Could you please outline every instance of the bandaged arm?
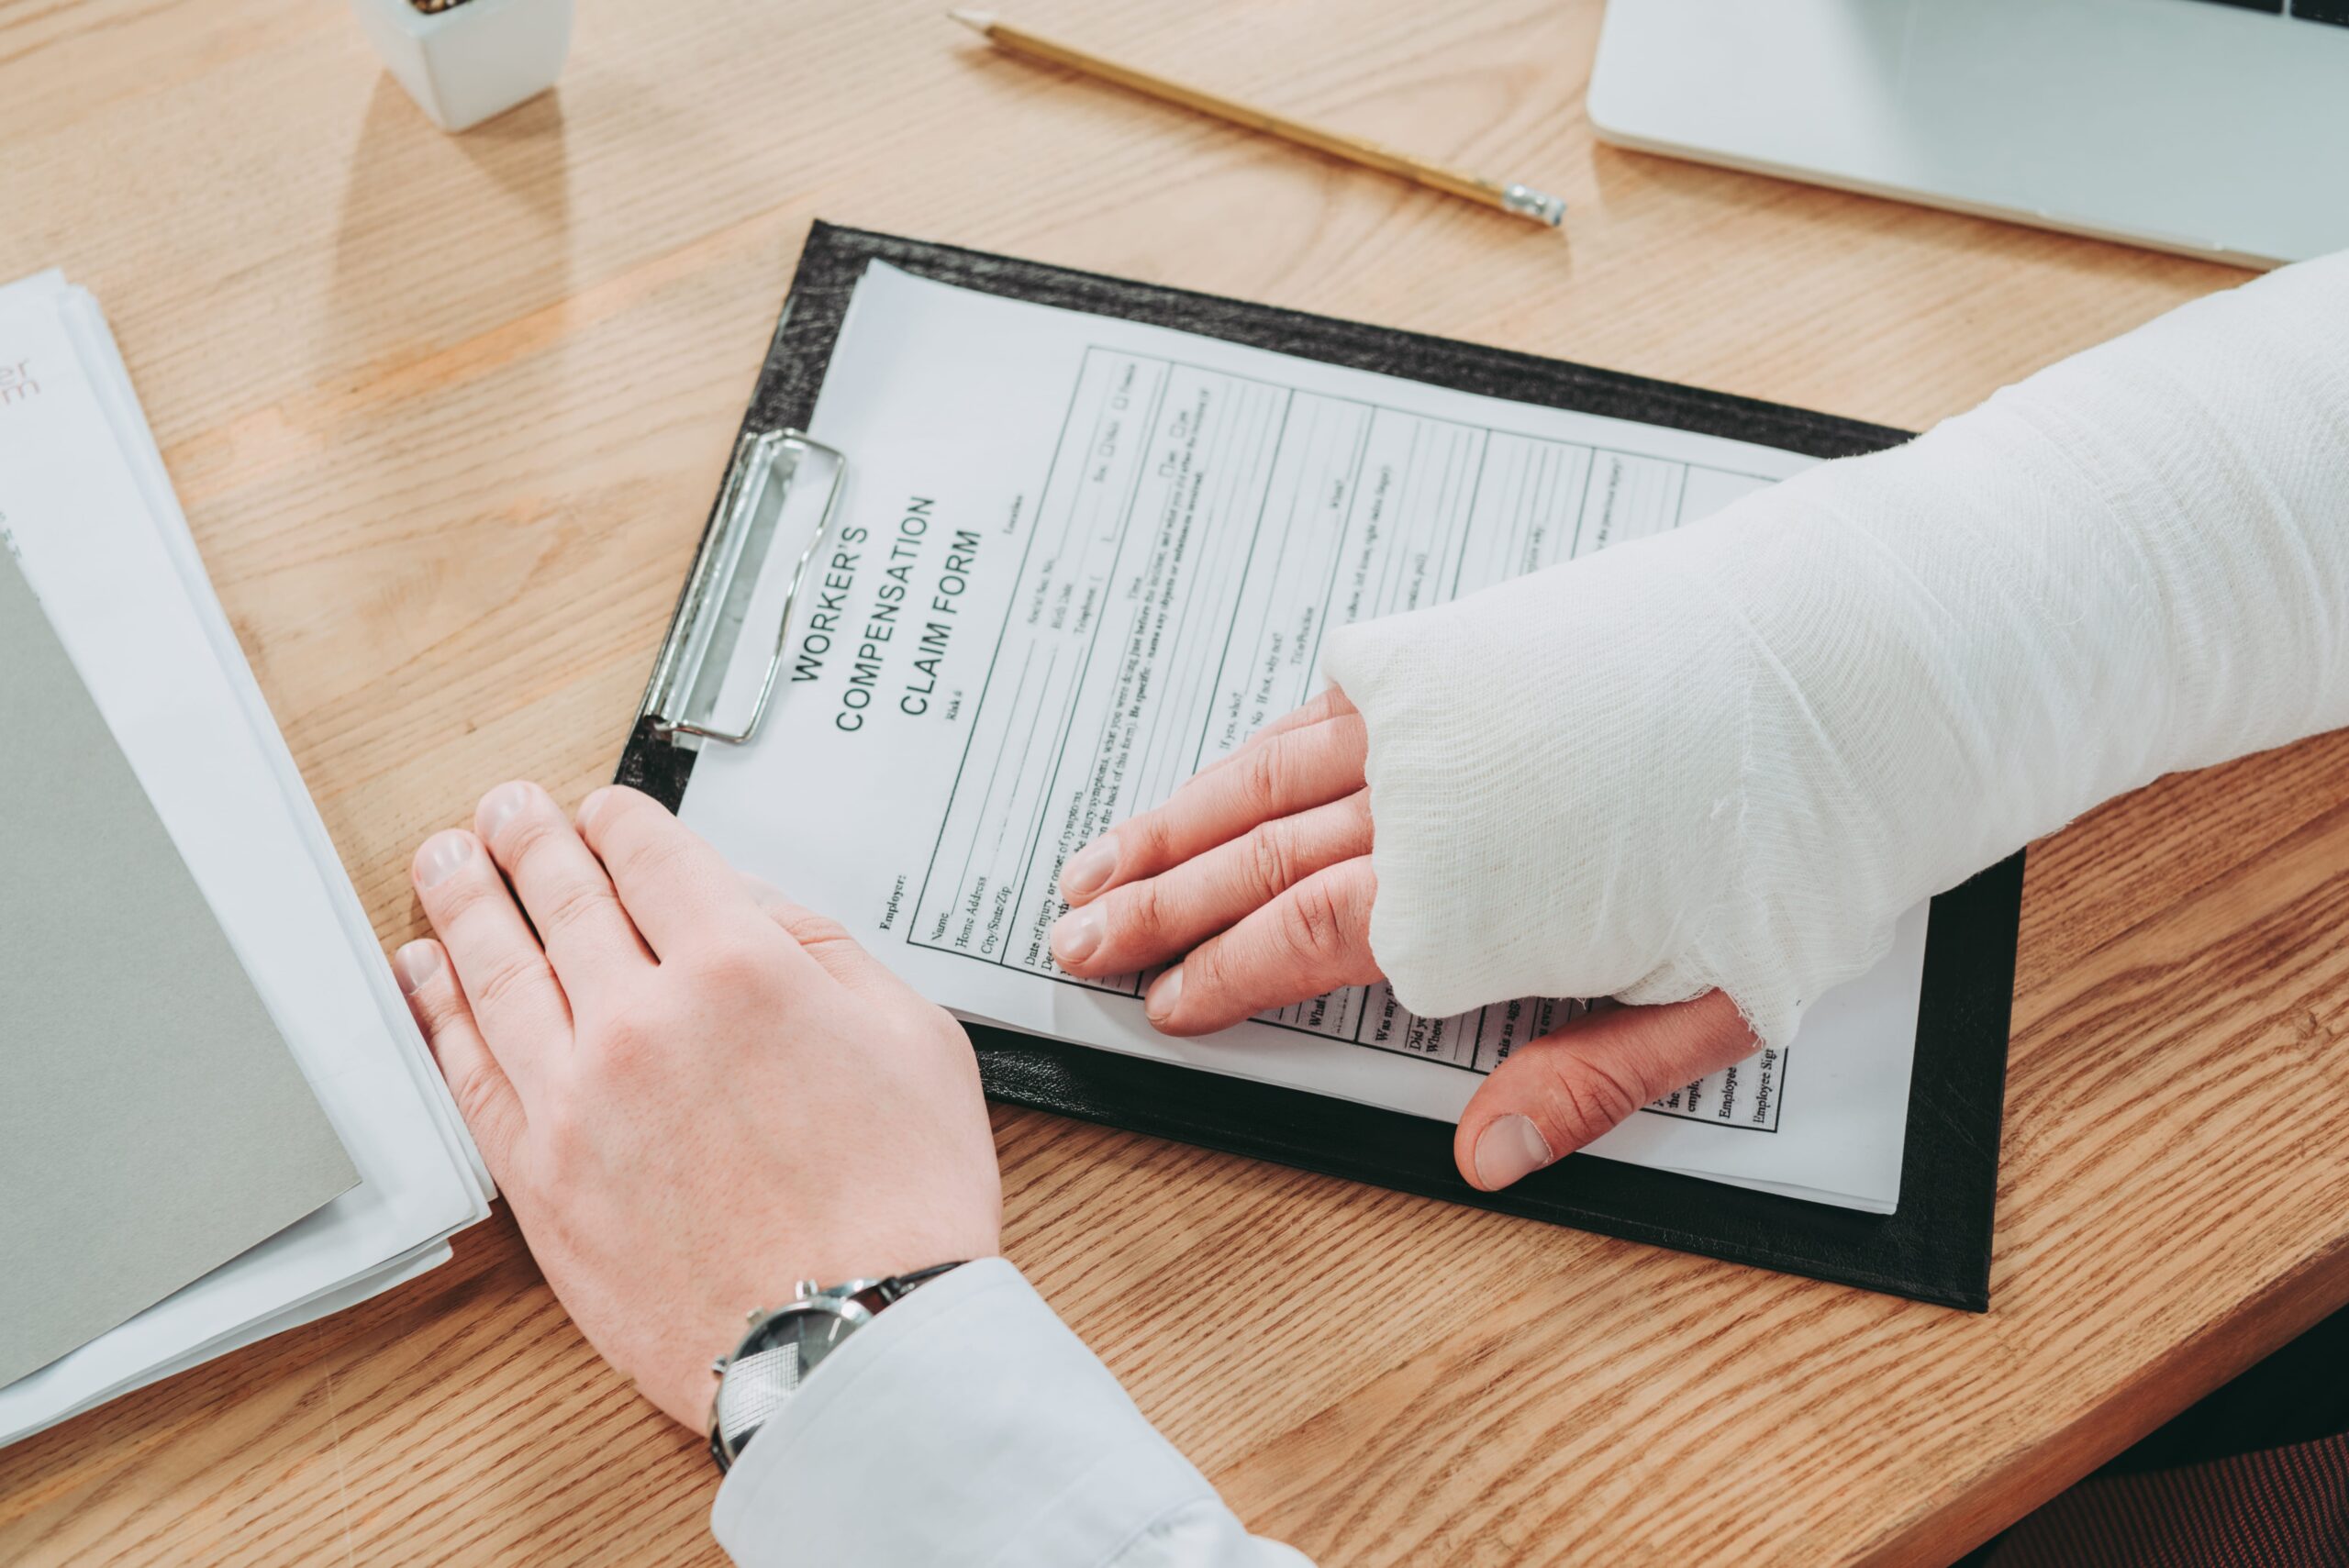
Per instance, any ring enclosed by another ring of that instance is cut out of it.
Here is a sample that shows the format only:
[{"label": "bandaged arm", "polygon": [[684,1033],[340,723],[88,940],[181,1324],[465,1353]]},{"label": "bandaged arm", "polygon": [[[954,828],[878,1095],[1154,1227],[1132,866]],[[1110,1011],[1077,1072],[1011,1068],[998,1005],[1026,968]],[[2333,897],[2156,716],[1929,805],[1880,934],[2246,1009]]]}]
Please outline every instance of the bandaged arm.
[{"label": "bandaged arm", "polygon": [[1607,995],[1655,1004],[1723,988],[1767,1042],[1785,1043],[1809,1001],[1882,955],[1896,916],[2102,801],[2172,771],[2199,767],[2349,723],[2349,253],[2296,266],[2196,303],[2043,371],[1895,450],[1824,464],[1688,527],[1531,575],[1435,608],[1333,632],[1322,668],[1366,716],[1377,887],[1369,940],[1400,1001],[1427,1017],[1523,995]]}]

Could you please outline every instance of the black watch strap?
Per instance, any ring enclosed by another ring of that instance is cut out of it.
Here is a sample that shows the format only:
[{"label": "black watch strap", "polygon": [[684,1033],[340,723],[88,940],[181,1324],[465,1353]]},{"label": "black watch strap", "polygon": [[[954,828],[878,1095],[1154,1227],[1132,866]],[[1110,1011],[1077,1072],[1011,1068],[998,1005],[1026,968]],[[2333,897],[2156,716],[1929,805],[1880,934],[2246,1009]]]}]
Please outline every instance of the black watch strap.
[{"label": "black watch strap", "polygon": [[882,1280],[853,1298],[871,1310],[875,1311],[905,1296],[919,1286],[963,1265],[964,1261],[957,1260]]}]

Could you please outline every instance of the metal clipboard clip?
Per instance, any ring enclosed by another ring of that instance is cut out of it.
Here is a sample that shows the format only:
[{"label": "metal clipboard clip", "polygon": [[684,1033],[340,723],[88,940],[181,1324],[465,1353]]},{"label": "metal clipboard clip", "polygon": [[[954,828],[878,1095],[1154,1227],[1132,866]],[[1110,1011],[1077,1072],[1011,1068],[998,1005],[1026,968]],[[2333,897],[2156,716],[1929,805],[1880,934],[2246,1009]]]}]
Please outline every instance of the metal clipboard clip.
[{"label": "metal clipboard clip", "polygon": [[[752,739],[767,711],[785,653],[793,610],[818,550],[831,527],[847,466],[846,455],[796,428],[743,432],[729,465],[713,521],[699,548],[664,640],[640,712],[640,723],[650,721],[655,736],[681,749],[696,750],[705,740],[740,745]],[[774,646],[746,717],[729,727],[716,711],[728,685],[736,651],[759,604],[761,580],[799,481],[811,475],[824,486],[819,516],[785,581],[774,619]]]}]

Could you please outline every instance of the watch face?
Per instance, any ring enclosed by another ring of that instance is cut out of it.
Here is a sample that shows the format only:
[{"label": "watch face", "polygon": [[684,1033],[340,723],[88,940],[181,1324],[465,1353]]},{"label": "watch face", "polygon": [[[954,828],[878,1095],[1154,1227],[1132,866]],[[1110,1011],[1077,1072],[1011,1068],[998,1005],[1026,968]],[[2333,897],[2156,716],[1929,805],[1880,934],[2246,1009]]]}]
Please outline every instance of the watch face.
[{"label": "watch face", "polygon": [[783,1341],[796,1346],[797,1379],[804,1379],[829,1352],[849,1337],[863,1318],[854,1319],[829,1312],[807,1312],[793,1315]]},{"label": "watch face", "polygon": [[718,1389],[714,1410],[714,1436],[729,1451],[770,1419],[796,1391],[804,1378],[869,1315],[854,1304],[825,1302],[819,1305],[795,1304],[777,1310],[751,1332],[732,1358]]}]

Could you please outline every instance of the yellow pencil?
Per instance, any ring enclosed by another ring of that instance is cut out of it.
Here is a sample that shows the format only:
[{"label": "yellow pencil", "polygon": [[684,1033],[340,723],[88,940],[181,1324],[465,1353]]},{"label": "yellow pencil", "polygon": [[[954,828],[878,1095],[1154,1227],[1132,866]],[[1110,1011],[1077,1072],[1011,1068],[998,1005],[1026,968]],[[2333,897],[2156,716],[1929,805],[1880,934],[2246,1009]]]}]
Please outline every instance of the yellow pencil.
[{"label": "yellow pencil", "polygon": [[1517,183],[1506,184],[1405,154],[1367,140],[1319,128],[1275,112],[1155,75],[1010,26],[988,12],[958,8],[949,14],[1008,52],[1059,65],[1233,123],[1292,141],[1332,157],[1360,164],[1553,227],[1560,226],[1566,206],[1564,199]]}]

